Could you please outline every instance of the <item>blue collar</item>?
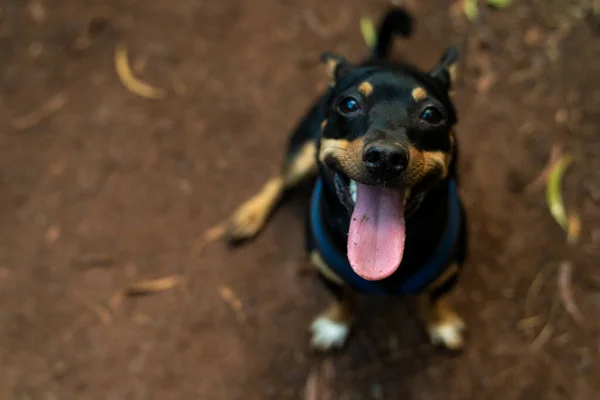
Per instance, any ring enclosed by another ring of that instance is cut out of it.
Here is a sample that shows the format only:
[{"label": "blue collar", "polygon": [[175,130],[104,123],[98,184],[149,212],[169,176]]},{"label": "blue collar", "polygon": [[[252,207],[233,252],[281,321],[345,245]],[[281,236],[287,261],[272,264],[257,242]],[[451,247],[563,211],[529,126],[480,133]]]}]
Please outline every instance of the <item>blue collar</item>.
[{"label": "blue collar", "polygon": [[451,258],[459,231],[460,219],[460,208],[456,184],[454,180],[449,181],[449,218],[446,231],[436,250],[425,264],[407,279],[390,289],[385,289],[375,281],[369,281],[362,278],[353,271],[345,253],[340,251],[333,243],[328,233],[324,228],[321,216],[321,210],[322,180],[318,178],[312,195],[310,209],[310,220],[311,230],[315,246],[330,269],[342,279],[345,283],[361,292],[375,294],[395,294],[402,295],[415,294],[421,291],[435,280],[447,266]]}]

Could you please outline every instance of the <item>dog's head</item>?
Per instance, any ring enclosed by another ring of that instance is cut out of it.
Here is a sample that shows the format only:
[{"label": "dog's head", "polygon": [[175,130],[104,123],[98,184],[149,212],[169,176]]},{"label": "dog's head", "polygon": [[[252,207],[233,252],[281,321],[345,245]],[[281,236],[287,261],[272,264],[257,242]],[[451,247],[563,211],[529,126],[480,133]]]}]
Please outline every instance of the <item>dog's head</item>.
[{"label": "dog's head", "polygon": [[[404,242],[404,218],[416,210],[428,190],[447,176],[452,159],[454,146],[453,126],[457,121],[456,113],[449,96],[457,52],[452,46],[444,54],[438,64],[429,72],[422,72],[410,67],[386,68],[375,66],[353,66],[342,57],[326,52],[322,57],[332,81],[326,103],[326,118],[323,122],[319,153],[319,161],[334,173],[334,181],[339,199],[352,213],[348,244],[348,254],[355,271],[366,279],[382,279],[394,272],[401,260]],[[385,243],[395,254],[375,254],[376,249]],[[356,252],[353,247],[360,247]]]}]

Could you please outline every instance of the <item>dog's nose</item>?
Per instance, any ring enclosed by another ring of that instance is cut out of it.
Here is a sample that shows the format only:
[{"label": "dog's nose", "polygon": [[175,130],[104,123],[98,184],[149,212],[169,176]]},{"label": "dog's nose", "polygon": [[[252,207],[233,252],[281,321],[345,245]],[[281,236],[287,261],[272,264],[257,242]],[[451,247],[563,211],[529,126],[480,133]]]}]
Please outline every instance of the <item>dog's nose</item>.
[{"label": "dog's nose", "polygon": [[368,168],[377,173],[399,173],[405,170],[408,165],[408,156],[406,150],[399,145],[386,143],[374,143],[365,148],[363,155],[363,160]]}]

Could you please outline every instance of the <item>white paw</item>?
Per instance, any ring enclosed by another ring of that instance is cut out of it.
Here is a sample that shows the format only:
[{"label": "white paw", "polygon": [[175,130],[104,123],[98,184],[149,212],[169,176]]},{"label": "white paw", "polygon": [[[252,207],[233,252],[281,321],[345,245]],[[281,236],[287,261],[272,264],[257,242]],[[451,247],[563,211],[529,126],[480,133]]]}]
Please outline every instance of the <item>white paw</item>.
[{"label": "white paw", "polygon": [[336,348],[341,348],[345,343],[350,331],[350,325],[347,323],[342,323],[333,321],[326,317],[322,316],[314,320],[310,327],[312,334],[311,345],[316,349],[324,351]]},{"label": "white paw", "polygon": [[466,328],[465,324],[460,317],[457,316],[429,327],[429,335],[433,344],[438,345],[442,345],[448,349],[453,350],[458,350],[462,348],[464,343],[463,334]]}]

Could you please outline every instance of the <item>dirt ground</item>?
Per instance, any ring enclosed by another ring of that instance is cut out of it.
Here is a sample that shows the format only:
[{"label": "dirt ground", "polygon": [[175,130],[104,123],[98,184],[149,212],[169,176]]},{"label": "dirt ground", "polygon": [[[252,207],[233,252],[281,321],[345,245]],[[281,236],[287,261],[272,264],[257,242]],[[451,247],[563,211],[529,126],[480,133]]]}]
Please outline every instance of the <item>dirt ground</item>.
[{"label": "dirt ground", "polygon": [[[469,214],[472,239],[468,269],[452,300],[470,326],[466,351],[453,356],[430,346],[407,301],[366,300],[362,305],[362,318],[346,351],[330,356],[315,355],[308,347],[308,323],[327,302],[327,294],[311,274],[303,273],[302,221],[306,195],[284,204],[257,240],[234,251],[219,243],[203,248],[202,233],[225,217],[279,168],[288,132],[327,81],[317,58],[322,51],[335,50],[357,61],[367,52],[358,27],[361,15],[379,17],[387,5],[385,1],[281,0],[151,0],[0,0],[0,186],[0,399],[227,399],[549,399],[600,399],[600,272],[600,142],[598,133],[600,94],[600,24],[581,1],[518,1],[506,10],[484,13],[476,26],[452,16],[448,1],[404,1],[417,17],[416,37],[396,43],[395,53],[423,66],[432,66],[448,43],[463,43],[464,64],[457,92],[460,121],[462,191]],[[563,146],[574,157],[563,181],[564,203],[581,217],[581,236],[576,244],[568,246],[565,233],[552,218],[545,203],[544,185],[530,185],[540,176],[554,146]],[[127,91],[115,72],[114,56],[117,43],[126,44],[134,74],[167,92],[162,100],[146,99]],[[181,280],[173,288],[146,296],[124,297],[118,294],[133,283],[175,275]]]}]

